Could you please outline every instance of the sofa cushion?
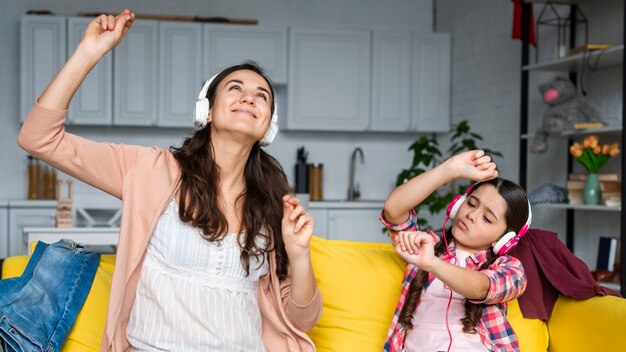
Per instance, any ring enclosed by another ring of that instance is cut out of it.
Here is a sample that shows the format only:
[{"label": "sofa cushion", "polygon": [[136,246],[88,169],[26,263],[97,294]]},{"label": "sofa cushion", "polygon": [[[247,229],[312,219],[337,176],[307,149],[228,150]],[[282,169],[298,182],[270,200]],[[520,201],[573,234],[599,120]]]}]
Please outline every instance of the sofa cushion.
[{"label": "sofa cushion", "polygon": [[404,263],[389,244],[383,244],[329,240],[314,236],[311,243],[311,254],[314,271],[324,300],[324,308],[319,324],[308,333],[320,352],[335,351],[381,351],[395,308],[400,292],[400,287],[403,276]]},{"label": "sofa cushion", "polygon": [[529,351],[548,351],[549,337],[547,325],[546,323],[539,319],[528,319],[523,317],[517,300],[509,301],[507,312],[507,319],[518,337],[520,345],[520,349],[522,352]]},{"label": "sofa cushion", "polygon": [[582,351],[626,351],[626,338],[623,334],[626,329],[626,302],[623,298],[612,296],[598,296],[583,300],[577,300],[561,296],[557,302],[548,323],[548,327],[551,339],[550,351],[555,352]]},{"label": "sofa cushion", "polygon": [[[74,325],[62,349],[65,352],[69,351],[76,352],[99,351],[102,338],[104,331],[112,277],[115,260],[115,255],[102,255],[92,286],[82,308],[77,317]],[[29,256],[14,256],[6,259],[3,264],[2,269],[2,279],[7,278],[20,276],[24,270],[29,260]]]},{"label": "sofa cushion", "polygon": [[[324,308],[320,322],[309,334],[321,352],[330,351],[381,351],[398,300],[405,264],[390,244],[383,244],[330,240],[314,237],[311,244],[311,253],[314,271],[324,299]],[[518,304],[516,299],[509,304],[507,316],[520,341],[521,351],[548,351],[548,331],[545,323],[540,320],[523,318]]]}]

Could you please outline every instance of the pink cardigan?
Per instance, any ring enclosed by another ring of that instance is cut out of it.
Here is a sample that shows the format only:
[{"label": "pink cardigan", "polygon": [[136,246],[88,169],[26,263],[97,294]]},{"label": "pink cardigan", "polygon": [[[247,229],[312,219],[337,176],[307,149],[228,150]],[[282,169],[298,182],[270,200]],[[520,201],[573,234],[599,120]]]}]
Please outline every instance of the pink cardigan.
[{"label": "pink cardigan", "polygon": [[[26,151],[65,173],[123,200],[122,217],[119,241],[107,315],[107,321],[100,351],[127,351],[130,347],[125,333],[134,300],[141,269],[148,242],[159,217],[179,187],[180,171],[177,162],[168,149],[108,143],[98,143],[67,133],[64,127],[67,110],[52,110],[35,103],[20,131],[17,143]],[[276,275],[276,257],[271,251],[269,274],[260,279],[258,300],[262,319],[263,342],[269,351],[315,351],[315,345],[305,332],[314,327],[321,315],[323,301],[318,289],[312,301],[305,306],[298,306],[290,298],[290,277],[280,283]]]}]

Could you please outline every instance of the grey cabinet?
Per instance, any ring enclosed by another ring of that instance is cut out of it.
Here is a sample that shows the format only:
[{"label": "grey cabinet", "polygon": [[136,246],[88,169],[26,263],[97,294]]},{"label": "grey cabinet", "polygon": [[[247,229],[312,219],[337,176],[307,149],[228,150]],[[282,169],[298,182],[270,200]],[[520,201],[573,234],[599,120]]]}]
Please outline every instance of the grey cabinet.
[{"label": "grey cabinet", "polygon": [[250,60],[256,61],[275,84],[287,84],[287,28],[274,28],[270,27],[231,25],[221,25],[205,24],[203,30],[203,66],[205,79],[228,67]]},{"label": "grey cabinet", "polygon": [[449,33],[413,33],[412,46],[412,65],[411,128],[416,131],[425,132],[448,132],[450,125],[450,97],[451,85],[450,81],[451,39]]},{"label": "grey cabinet", "polygon": [[314,235],[333,240],[339,240],[369,242],[390,243],[390,238],[382,233],[383,226],[378,219],[383,205],[383,201],[367,204],[363,202],[326,202],[311,202],[307,210],[314,218]]},{"label": "grey cabinet", "polygon": [[66,60],[66,21],[65,17],[25,15],[21,19],[20,64],[20,122],[24,120],[35,101],[58,72]]},{"label": "grey cabinet", "polygon": [[372,104],[371,131],[448,132],[450,125],[450,35],[446,33],[375,32],[373,36]]},{"label": "grey cabinet", "polygon": [[201,63],[202,53],[202,25],[195,23],[159,22],[159,59],[158,120],[157,125],[167,127],[192,127],[192,115],[195,101],[204,81],[200,75],[202,71]]},{"label": "grey cabinet", "polygon": [[330,209],[328,212],[328,239],[369,242],[375,242],[390,243],[390,238],[382,233],[383,226],[378,219],[380,214],[381,209]]},{"label": "grey cabinet", "polygon": [[286,125],[288,130],[364,131],[368,126],[370,113],[369,107],[371,56],[371,32],[366,30],[357,30],[349,31],[291,28],[289,35],[288,111]]},{"label": "grey cabinet", "polygon": [[411,125],[410,121],[411,97],[411,54],[411,32],[378,32],[374,31],[373,39],[372,98],[371,97],[372,111],[371,129],[382,131],[408,131]]},{"label": "grey cabinet", "polygon": [[55,226],[56,205],[56,201],[9,201],[8,215],[9,219],[8,234],[8,256],[21,255],[27,254],[27,244],[24,242],[22,229],[25,227],[51,227]]},{"label": "grey cabinet", "polygon": [[[68,112],[67,123],[85,125],[111,125],[113,120],[112,117],[113,104],[112,97],[112,55],[108,52],[91,71],[79,88],[71,102],[69,111]],[[67,21],[68,35],[67,58],[71,55],[82,38],[86,28],[93,18],[79,17],[69,17]]]},{"label": "grey cabinet", "polygon": [[114,50],[113,54],[114,68],[113,72],[114,82],[114,105],[113,124],[118,125],[148,126],[157,124],[157,90],[158,38],[158,22],[151,20],[135,20],[132,27],[126,36]]},{"label": "grey cabinet", "polygon": [[450,125],[450,35],[446,33],[433,33],[373,31],[370,51],[370,31],[340,31],[291,29],[289,40],[290,60],[289,73],[287,130],[371,131],[376,132],[448,132]]},{"label": "grey cabinet", "polygon": [[6,201],[2,201],[4,202],[0,202],[0,259],[8,257],[9,248],[8,235],[8,206]]}]

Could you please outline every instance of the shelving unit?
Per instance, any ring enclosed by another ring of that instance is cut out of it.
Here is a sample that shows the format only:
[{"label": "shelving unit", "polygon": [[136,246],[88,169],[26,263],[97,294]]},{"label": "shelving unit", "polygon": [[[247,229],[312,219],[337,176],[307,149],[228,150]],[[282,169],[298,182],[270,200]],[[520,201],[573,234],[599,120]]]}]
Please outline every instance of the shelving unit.
[{"label": "shelving unit", "polygon": [[[520,129],[519,180],[521,186],[527,189],[528,153],[528,140],[533,136],[528,133],[529,119],[529,72],[534,71],[561,71],[569,72],[571,80],[576,81],[576,75],[583,65],[583,60],[595,63],[598,59],[598,69],[622,66],[622,111],[621,126],[609,126],[597,129],[564,132],[558,137],[567,138],[571,141],[573,137],[589,134],[620,134],[622,152],[620,153],[622,178],[626,177],[626,152],[622,149],[626,147],[626,134],[622,133],[622,128],[626,123],[626,90],[623,86],[626,82],[626,65],[624,59],[624,45],[617,45],[606,49],[569,56],[558,60],[544,63],[529,64],[529,21],[532,2],[524,2],[522,16],[522,42],[521,75],[520,118]],[[556,204],[541,204],[536,207],[559,209],[564,209],[566,213],[566,246],[573,251],[574,247],[574,218],[575,212],[582,213],[590,211],[619,212],[620,218],[620,247],[622,268],[619,285],[611,284],[611,288],[620,290],[622,296],[626,296],[626,244],[626,211],[625,207],[594,206],[586,205]],[[621,203],[626,205],[626,183],[622,179]],[[575,31],[571,29],[570,33],[571,47],[575,42]],[[568,161],[567,171],[572,172],[572,157]],[[570,24],[574,29],[576,21],[575,17],[570,17]],[[626,25],[622,30],[626,39]],[[626,5],[623,15],[626,19]]]}]

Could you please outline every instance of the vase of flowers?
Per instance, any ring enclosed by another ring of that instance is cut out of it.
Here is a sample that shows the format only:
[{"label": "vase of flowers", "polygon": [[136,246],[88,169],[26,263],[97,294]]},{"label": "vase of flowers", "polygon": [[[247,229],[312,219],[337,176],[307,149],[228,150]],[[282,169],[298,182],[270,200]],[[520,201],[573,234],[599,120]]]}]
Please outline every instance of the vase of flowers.
[{"label": "vase of flowers", "polygon": [[589,135],[584,138],[582,145],[578,143],[574,143],[570,148],[570,154],[574,156],[578,162],[584,166],[588,173],[583,192],[583,200],[585,204],[596,205],[600,203],[600,186],[598,178],[598,173],[603,165],[610,159],[618,155],[620,151],[619,147],[617,143],[600,145],[597,135]]}]

